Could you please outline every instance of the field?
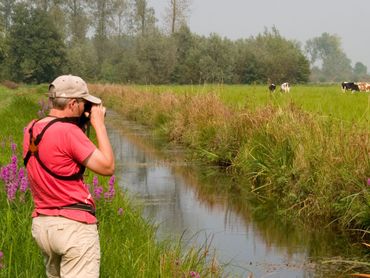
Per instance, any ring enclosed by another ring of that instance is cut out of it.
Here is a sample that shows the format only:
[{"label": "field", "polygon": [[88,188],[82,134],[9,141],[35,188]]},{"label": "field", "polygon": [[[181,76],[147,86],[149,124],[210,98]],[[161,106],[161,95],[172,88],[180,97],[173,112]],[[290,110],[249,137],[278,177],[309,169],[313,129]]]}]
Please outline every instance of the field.
[{"label": "field", "polygon": [[368,209],[370,197],[368,190],[370,174],[370,131],[369,127],[370,113],[370,93],[343,93],[339,86],[294,86],[289,94],[278,93],[271,95],[265,86],[239,86],[217,85],[195,86],[127,86],[95,84],[90,87],[93,92],[100,95],[107,105],[120,112],[126,117],[145,124],[171,142],[185,145],[192,154],[192,159],[200,159],[211,165],[216,165],[242,180],[233,191],[240,192],[246,199],[257,198],[262,205],[273,206],[279,215],[303,222],[307,225],[337,225],[342,228],[370,229],[370,215]]},{"label": "field", "polygon": [[[187,246],[185,251],[179,242],[157,242],[155,238],[155,227],[141,217],[140,209],[133,206],[123,191],[115,185],[114,176],[109,179],[94,176],[90,171],[84,177],[97,203],[97,216],[99,220],[99,232],[101,240],[101,277],[200,277],[218,277],[222,271],[217,264],[206,266],[209,255],[206,248],[194,248]],[[33,204],[25,173],[21,154],[23,133],[24,128],[30,120],[42,116],[45,112],[45,86],[31,87],[22,87],[12,90],[0,86],[0,115],[2,122],[0,128],[0,270],[0,277],[45,277],[45,272],[42,255],[31,236],[31,215]]]},{"label": "field", "polygon": [[293,86],[289,94],[280,93],[277,89],[274,94],[269,94],[267,86],[255,85],[215,85],[193,86],[149,86],[133,86],[134,89],[140,91],[158,93],[170,92],[179,95],[192,95],[212,93],[216,94],[227,105],[237,108],[246,108],[254,110],[260,107],[271,104],[279,106],[283,106],[292,103],[300,107],[304,110],[318,115],[324,117],[329,117],[347,122],[365,123],[369,127],[370,115],[370,93],[363,92],[351,93],[349,92],[343,93],[339,84],[337,85],[301,85]]},{"label": "field", "polygon": [[[128,86],[93,84],[90,90],[101,96],[106,104],[127,117],[145,124],[170,142],[186,146],[192,153],[192,159],[200,159],[210,164],[218,166],[241,181],[236,188],[229,188],[247,200],[254,199],[262,206],[270,206],[279,216],[308,225],[335,225],[347,229],[368,230],[370,226],[370,195],[368,190],[370,173],[369,108],[370,98],[369,93],[343,94],[337,86],[295,86],[289,95],[278,94],[270,95],[264,86],[228,86],[224,85],[190,86]],[[203,250],[191,249],[185,254],[179,245],[174,246],[167,243],[156,243],[154,237],[155,229],[140,217],[140,212],[132,208],[124,193],[117,190],[113,200],[98,199],[102,253],[102,277],[122,277],[128,274],[132,277],[174,277],[200,273],[202,277],[216,277],[222,271],[214,265],[206,266]],[[14,197],[8,195],[9,187],[8,180],[2,178],[3,189],[0,194],[0,277],[38,277],[43,275],[42,257],[30,235],[32,202],[29,191],[18,188]],[[16,166],[18,174],[22,167],[20,149],[24,126],[30,120],[44,114],[46,85],[11,90],[0,87],[1,147],[0,161],[2,169]],[[109,190],[108,180],[99,179],[98,183],[105,191]],[[91,172],[86,178],[93,187],[94,178]],[[12,157],[16,157],[16,165],[10,161]]]}]

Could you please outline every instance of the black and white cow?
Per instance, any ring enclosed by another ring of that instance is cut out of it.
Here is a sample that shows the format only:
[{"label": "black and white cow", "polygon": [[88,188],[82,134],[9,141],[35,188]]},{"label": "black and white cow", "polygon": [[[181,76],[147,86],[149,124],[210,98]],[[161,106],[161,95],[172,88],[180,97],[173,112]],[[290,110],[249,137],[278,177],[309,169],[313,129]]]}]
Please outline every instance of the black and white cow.
[{"label": "black and white cow", "polygon": [[270,84],[268,88],[269,88],[270,93],[271,93],[275,92],[276,86],[276,85],[272,83],[273,84]]},{"label": "black and white cow", "polygon": [[360,91],[359,87],[356,83],[352,82],[342,82],[341,84],[342,90],[343,92],[350,91],[354,92],[356,91]]},{"label": "black and white cow", "polygon": [[280,87],[280,91],[285,93],[289,93],[290,91],[290,84],[287,82],[283,83],[282,83]]}]

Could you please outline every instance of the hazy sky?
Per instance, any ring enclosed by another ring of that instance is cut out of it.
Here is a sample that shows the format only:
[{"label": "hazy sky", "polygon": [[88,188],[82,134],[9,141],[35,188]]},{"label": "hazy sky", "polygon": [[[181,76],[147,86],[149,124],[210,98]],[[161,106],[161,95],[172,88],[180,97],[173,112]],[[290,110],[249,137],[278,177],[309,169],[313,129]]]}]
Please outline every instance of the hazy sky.
[{"label": "hazy sky", "polygon": [[[341,38],[342,48],[353,65],[358,61],[364,63],[370,72],[370,0],[353,0],[349,1],[341,0],[192,0],[189,22],[190,29],[194,33],[207,36],[213,32],[230,39],[247,38],[263,32],[265,27],[270,28],[275,25],[283,37],[301,42],[303,46],[308,39],[321,36],[323,32],[337,35]],[[147,0],[156,11],[157,18],[162,19],[165,7],[170,0]]]}]

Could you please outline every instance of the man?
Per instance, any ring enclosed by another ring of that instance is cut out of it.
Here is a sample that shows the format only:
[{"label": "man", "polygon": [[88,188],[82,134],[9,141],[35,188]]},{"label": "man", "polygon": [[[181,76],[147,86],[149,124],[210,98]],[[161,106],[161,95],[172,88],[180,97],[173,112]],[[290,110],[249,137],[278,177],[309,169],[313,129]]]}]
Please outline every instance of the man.
[{"label": "man", "polygon": [[[102,106],[101,100],[89,94],[87,85],[80,77],[69,75],[64,75],[57,78],[50,84],[48,93],[50,106],[50,112],[48,116],[37,121],[32,121],[27,127],[24,135],[23,154],[35,207],[32,216],[32,234],[43,253],[45,260],[47,277],[53,277],[76,278],[99,277],[100,257],[100,247],[95,214],[95,204],[83,179],[83,172],[86,167],[99,175],[112,175],[114,171],[114,157],[107,133],[104,121],[106,108]],[[91,106],[91,111],[89,116],[91,125],[95,130],[97,141],[97,147],[92,143],[78,124],[86,106]]]}]

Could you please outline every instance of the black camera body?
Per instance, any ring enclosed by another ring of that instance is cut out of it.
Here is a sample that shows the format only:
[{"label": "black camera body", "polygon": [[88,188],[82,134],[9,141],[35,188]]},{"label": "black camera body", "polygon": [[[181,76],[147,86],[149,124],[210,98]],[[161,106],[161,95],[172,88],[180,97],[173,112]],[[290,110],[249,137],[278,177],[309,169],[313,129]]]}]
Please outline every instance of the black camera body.
[{"label": "black camera body", "polygon": [[78,125],[84,132],[89,129],[90,121],[90,116],[92,105],[92,103],[90,102],[85,102],[84,108],[84,112],[82,114],[79,118],[78,121]]}]

